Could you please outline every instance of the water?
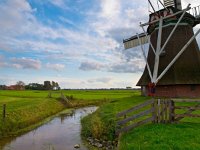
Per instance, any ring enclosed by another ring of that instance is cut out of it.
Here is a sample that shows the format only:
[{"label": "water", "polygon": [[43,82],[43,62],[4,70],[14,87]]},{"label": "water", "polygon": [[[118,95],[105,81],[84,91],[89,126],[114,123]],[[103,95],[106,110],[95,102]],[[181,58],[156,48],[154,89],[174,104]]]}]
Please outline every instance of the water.
[{"label": "water", "polygon": [[75,110],[73,115],[71,116],[62,116],[56,117],[48,123],[41,126],[36,129],[29,132],[23,135],[16,137],[6,138],[0,141],[0,149],[5,150],[75,150],[74,145],[76,144],[80,144],[80,146],[79,150],[87,150],[87,149],[83,144],[80,136],[81,128],[80,119],[85,116],[93,112],[98,108],[96,107],[84,107],[86,108],[77,109]]}]

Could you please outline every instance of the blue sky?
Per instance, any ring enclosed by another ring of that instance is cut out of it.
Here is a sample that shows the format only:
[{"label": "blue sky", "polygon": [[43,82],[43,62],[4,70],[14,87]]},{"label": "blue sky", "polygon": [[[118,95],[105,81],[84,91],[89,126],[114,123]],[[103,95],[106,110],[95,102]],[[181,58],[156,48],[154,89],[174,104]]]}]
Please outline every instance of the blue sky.
[{"label": "blue sky", "polygon": [[[19,79],[27,83],[34,82],[41,83],[45,80],[58,81],[62,88],[113,88],[130,86],[134,87],[141,75],[145,65],[139,47],[124,51],[122,43],[123,39],[131,36],[138,32],[143,32],[139,27],[139,21],[146,22],[148,19],[148,7],[147,0],[136,1],[136,0],[47,0],[0,0],[0,67],[1,73],[0,80],[0,84],[15,84]],[[183,6],[190,2],[195,6],[198,4],[198,0],[183,0]]]}]

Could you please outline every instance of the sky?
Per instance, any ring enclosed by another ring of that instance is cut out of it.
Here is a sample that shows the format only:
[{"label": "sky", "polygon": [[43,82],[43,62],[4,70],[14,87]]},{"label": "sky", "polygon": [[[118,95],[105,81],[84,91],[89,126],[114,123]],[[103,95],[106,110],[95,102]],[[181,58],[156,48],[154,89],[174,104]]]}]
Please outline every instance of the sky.
[{"label": "sky", "polygon": [[[20,80],[26,83],[42,83],[46,80],[54,81],[58,82],[61,88],[124,88],[129,86],[136,87],[136,84],[143,72],[145,65],[140,48],[138,47],[127,50],[124,50],[123,44],[123,40],[138,33],[142,32],[139,26],[139,22],[148,22],[148,1],[146,0],[81,0],[0,0],[0,84],[12,85]],[[189,2],[194,6],[200,5],[199,0],[183,0],[183,9]],[[157,9],[156,0],[152,1]],[[148,49],[148,45],[144,48]],[[198,43],[200,40],[198,37]]]}]

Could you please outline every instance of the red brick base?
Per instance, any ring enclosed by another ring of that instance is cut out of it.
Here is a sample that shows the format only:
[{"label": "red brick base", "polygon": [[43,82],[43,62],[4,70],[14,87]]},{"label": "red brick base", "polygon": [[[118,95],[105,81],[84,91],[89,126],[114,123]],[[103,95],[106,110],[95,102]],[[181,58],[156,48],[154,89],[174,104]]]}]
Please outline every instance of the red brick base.
[{"label": "red brick base", "polygon": [[[178,97],[195,98],[200,98],[200,85],[168,85],[164,86],[156,86],[156,89],[155,96],[161,97],[174,98]],[[148,86],[145,86],[141,87],[142,96],[143,95],[147,96],[148,94]]]}]

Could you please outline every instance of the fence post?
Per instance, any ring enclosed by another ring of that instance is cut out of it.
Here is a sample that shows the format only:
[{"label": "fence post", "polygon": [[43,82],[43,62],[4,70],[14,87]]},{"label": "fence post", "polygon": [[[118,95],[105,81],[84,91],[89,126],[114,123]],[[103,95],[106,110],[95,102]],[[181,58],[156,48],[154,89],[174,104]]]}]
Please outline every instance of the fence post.
[{"label": "fence post", "polygon": [[171,123],[175,121],[175,114],[174,101],[172,100],[168,101],[170,102],[169,105],[169,122]]},{"label": "fence post", "polygon": [[152,115],[153,119],[154,118],[152,122],[152,123],[156,123],[157,118],[156,113],[156,103],[155,105],[156,101],[155,99],[152,104],[152,110],[153,108]]},{"label": "fence post", "polygon": [[160,123],[164,123],[162,122],[163,120],[163,99],[161,99],[160,102]]},{"label": "fence post", "polygon": [[52,98],[52,95],[51,91],[49,91],[48,96],[48,98]]},{"label": "fence post", "polygon": [[6,104],[3,104],[3,120],[5,120],[6,116]]},{"label": "fence post", "polygon": [[161,107],[160,109],[161,105],[160,107],[161,102],[159,98],[158,101],[158,106],[157,104],[158,110],[158,123],[160,123],[161,115]]},{"label": "fence post", "polygon": [[167,122],[168,114],[167,116],[168,112],[167,113],[168,105],[168,100],[165,100],[165,123],[167,123]]},{"label": "fence post", "polygon": [[172,115],[173,113],[172,118],[172,122],[176,121],[175,120],[175,104],[173,100],[172,101]]}]

